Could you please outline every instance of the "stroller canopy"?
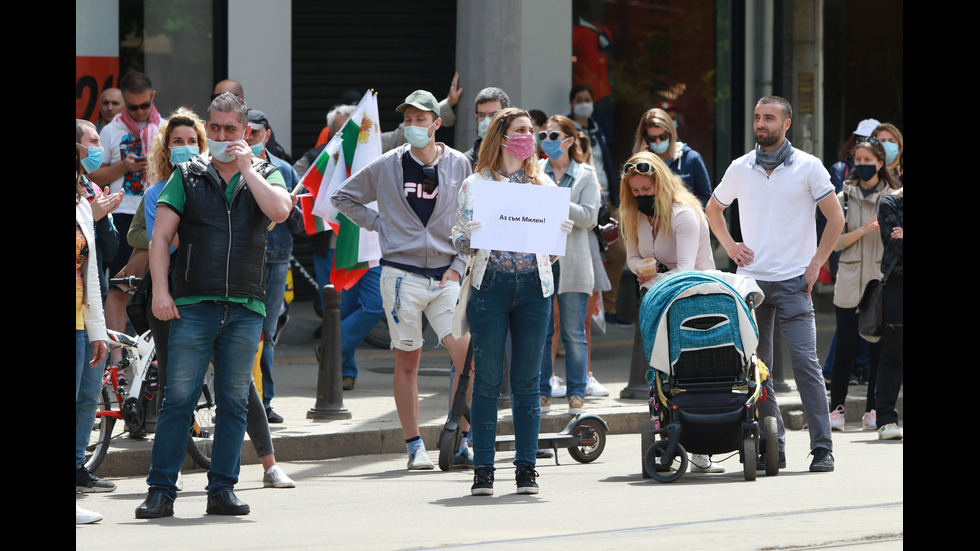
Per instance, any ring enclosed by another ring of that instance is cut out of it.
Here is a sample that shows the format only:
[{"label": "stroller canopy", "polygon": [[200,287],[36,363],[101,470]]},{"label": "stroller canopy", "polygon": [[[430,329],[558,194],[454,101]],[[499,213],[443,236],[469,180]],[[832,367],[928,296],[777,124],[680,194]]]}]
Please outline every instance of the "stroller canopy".
[{"label": "stroller canopy", "polygon": [[[758,344],[758,329],[743,296],[750,297],[758,304],[765,297],[752,278],[719,272],[686,271],[668,276],[654,285],[643,299],[639,314],[640,332],[643,339],[645,357],[649,358],[649,364],[658,371],[669,374],[685,347],[706,348],[734,345],[740,352],[743,363],[755,351]],[[734,326],[727,323],[724,331],[696,331],[692,341],[681,342],[679,327],[685,318],[707,317],[725,312],[730,312]],[[704,298],[684,307],[692,310],[679,316],[667,316],[668,312],[678,300],[699,296]],[[721,278],[731,279],[732,285]],[[742,292],[736,291],[732,284],[738,287]]]}]

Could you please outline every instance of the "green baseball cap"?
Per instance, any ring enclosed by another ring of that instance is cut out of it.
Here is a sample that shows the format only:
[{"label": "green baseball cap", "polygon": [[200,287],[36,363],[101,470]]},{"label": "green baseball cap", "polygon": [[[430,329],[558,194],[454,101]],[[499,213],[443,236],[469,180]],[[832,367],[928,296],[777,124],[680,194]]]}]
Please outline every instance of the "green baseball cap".
[{"label": "green baseball cap", "polygon": [[412,106],[424,111],[429,111],[434,113],[435,118],[440,118],[440,112],[439,104],[435,97],[430,92],[423,90],[416,90],[406,97],[405,101],[395,109],[398,112],[403,112],[408,106]]}]

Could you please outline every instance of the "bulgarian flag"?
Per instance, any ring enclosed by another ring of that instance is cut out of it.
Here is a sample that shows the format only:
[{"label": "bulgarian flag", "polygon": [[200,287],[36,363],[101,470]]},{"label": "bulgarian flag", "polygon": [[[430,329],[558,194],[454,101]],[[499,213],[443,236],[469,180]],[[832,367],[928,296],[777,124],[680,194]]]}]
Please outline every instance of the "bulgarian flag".
[{"label": "bulgarian flag", "polygon": [[[320,194],[320,190],[325,184],[329,184],[339,159],[338,154],[342,144],[339,134],[328,143],[302,178],[300,183],[310,195],[300,195],[300,205],[303,217],[304,228],[308,236],[321,232],[332,230],[329,224],[321,217],[313,213],[315,203],[318,198],[324,195],[329,205],[329,193]],[[346,177],[346,166],[343,171]]]},{"label": "bulgarian flag", "polygon": [[[329,171],[330,177],[326,192],[318,194],[311,213],[324,219],[338,236],[330,282],[338,289],[350,289],[370,267],[377,266],[380,258],[380,245],[377,233],[360,228],[336,210],[330,201],[330,196],[353,174],[381,155],[382,150],[376,93],[368,91],[344,126],[328,144],[321,155],[327,154],[328,158],[325,162],[322,182]],[[377,209],[376,202],[365,206]]]}]

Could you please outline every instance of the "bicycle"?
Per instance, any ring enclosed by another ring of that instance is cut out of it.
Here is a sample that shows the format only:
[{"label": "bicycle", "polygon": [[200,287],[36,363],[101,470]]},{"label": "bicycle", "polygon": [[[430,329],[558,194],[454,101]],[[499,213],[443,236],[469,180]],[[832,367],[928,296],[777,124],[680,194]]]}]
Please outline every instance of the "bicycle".
[{"label": "bicycle", "polygon": [[[155,366],[155,346],[151,332],[147,331],[136,337],[107,329],[109,350],[122,349],[121,361],[107,363],[104,373],[99,409],[96,414],[97,430],[93,429],[93,434],[86,452],[85,467],[93,474],[103,461],[111,444],[126,434],[137,435],[142,429],[145,418],[146,408],[152,400],[154,393],[160,391]],[[196,464],[206,469],[210,467],[210,462],[216,405],[211,390],[213,386],[213,367],[208,367],[198,404],[195,408],[189,433],[188,453]],[[110,279],[110,284],[127,285],[134,289],[140,282],[142,278],[131,276],[126,278]]]}]

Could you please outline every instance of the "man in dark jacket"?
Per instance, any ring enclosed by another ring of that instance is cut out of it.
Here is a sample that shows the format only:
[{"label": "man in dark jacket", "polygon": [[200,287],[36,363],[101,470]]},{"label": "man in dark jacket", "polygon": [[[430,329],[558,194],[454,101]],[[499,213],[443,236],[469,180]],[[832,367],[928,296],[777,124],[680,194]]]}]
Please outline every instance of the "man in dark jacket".
[{"label": "man in dark jacket", "polygon": [[[249,506],[237,499],[233,491],[240,469],[240,454],[246,426],[247,393],[265,311],[264,260],[268,222],[285,222],[294,204],[276,167],[253,157],[247,141],[249,133],[246,102],[227,92],[215,98],[208,109],[207,133],[209,152],[178,165],[160,196],[150,252],[150,268],[153,281],[153,313],[159,320],[171,320],[167,386],[155,436],[147,499],[136,509],[136,518],[155,518],[173,515],[176,481],[186,451],[187,433],[209,363],[214,362],[216,412],[221,421],[215,435],[209,474],[207,514],[248,515]],[[172,296],[168,274],[170,261],[169,246],[179,232]]]}]

